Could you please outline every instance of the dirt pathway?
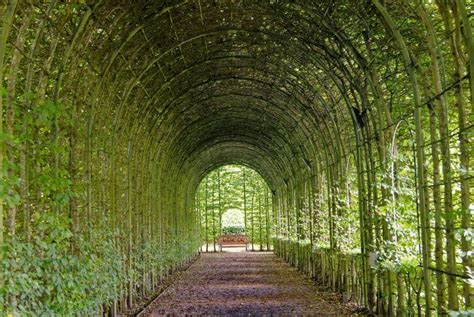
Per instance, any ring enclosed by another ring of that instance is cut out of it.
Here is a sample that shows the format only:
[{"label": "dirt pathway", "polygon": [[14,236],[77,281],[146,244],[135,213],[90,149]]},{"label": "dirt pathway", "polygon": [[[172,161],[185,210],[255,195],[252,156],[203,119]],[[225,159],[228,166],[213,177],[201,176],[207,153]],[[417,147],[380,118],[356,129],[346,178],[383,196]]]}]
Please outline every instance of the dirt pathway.
[{"label": "dirt pathway", "polygon": [[312,316],[350,316],[349,312],[340,304],[336,295],[319,289],[312,281],[271,253],[210,253],[204,254],[173,284],[156,300],[152,303],[143,316],[248,316],[293,316],[297,315]]}]

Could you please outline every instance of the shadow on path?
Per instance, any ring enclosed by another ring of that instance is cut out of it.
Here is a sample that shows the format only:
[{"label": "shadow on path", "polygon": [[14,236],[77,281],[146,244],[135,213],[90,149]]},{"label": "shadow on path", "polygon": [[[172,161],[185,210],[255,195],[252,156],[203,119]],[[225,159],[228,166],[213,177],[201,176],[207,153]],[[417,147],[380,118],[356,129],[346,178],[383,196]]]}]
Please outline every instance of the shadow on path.
[{"label": "shadow on path", "polygon": [[349,310],[341,304],[337,295],[320,289],[308,278],[270,252],[240,253],[233,252],[229,253],[205,253],[173,284],[166,290],[148,307],[143,316],[204,316],[293,316],[297,315],[312,316],[350,316]]}]

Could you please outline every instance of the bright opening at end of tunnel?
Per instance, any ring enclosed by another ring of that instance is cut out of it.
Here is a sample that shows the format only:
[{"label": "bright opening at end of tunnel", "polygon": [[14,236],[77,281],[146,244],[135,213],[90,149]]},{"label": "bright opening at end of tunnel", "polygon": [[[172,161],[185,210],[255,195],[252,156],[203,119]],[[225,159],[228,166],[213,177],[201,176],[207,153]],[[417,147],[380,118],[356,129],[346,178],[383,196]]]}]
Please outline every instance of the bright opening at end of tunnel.
[{"label": "bright opening at end of tunnel", "polygon": [[258,172],[246,166],[233,164],[219,167],[208,173],[201,181],[196,192],[195,207],[200,219],[200,236],[203,242],[202,251],[208,252],[227,251],[267,251],[272,250],[272,243],[274,223],[274,218],[272,206],[272,193],[266,182]]}]

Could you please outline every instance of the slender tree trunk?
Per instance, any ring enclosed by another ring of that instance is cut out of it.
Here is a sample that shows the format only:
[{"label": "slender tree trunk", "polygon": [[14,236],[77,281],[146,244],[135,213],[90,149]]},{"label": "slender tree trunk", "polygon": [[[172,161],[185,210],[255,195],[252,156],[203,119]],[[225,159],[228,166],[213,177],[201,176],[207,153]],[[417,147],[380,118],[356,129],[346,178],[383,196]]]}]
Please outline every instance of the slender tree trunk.
[{"label": "slender tree trunk", "polygon": [[218,179],[218,207],[219,225],[219,236],[223,235],[222,234],[222,214],[223,212],[221,204],[221,175],[219,170],[217,175]]},{"label": "slender tree trunk", "polygon": [[[244,169],[243,174],[243,193],[244,199],[243,203],[244,213],[244,231],[247,236],[247,200],[246,181],[246,174]],[[247,245],[246,247],[246,252],[247,250]]]},{"label": "slender tree trunk", "polygon": [[413,91],[414,120],[415,124],[417,168],[417,185],[419,197],[418,201],[418,205],[420,216],[422,241],[423,269],[423,278],[425,297],[425,305],[426,317],[431,316],[431,279],[429,249],[429,243],[428,239],[429,235],[428,216],[426,194],[424,163],[424,156],[423,131],[421,121],[420,96],[418,85],[414,68],[415,63],[412,58],[403,38],[398,28],[395,24],[384,6],[377,0],[371,0],[379,12],[386,24],[388,29],[392,34],[399,47],[402,54],[408,76],[409,76]]},{"label": "slender tree trunk", "polygon": [[[127,259],[128,277],[129,279],[127,288],[128,290],[128,307],[131,308],[134,302],[133,299],[133,284],[134,282],[132,278],[133,262],[133,252],[132,254],[133,246],[133,233],[132,210],[132,161],[132,146],[130,141],[128,145],[127,162],[127,189],[126,193],[127,215],[127,232],[128,236],[127,243],[128,241],[127,250]],[[88,203],[88,211],[90,208],[90,200]]]},{"label": "slender tree trunk", "polygon": [[[451,37],[454,49],[452,51],[455,62],[454,75],[454,80],[458,82],[456,86],[456,105],[458,113],[459,140],[461,180],[461,228],[468,231],[471,227],[470,194],[470,158],[472,153],[471,148],[468,127],[468,110],[466,106],[466,94],[460,80],[466,70],[463,60],[460,55],[462,51],[462,38],[461,29],[463,30],[464,38],[468,52],[467,57],[470,74],[470,98],[472,110],[474,107],[474,47],[471,24],[467,16],[465,5],[463,0],[453,1],[454,31],[454,37]],[[472,239],[466,234],[461,234],[461,250],[463,253],[462,262],[464,267],[463,271],[466,276],[472,273],[474,269],[473,264],[473,257],[467,254],[472,251]],[[474,304],[474,292],[472,292],[472,285],[466,278],[463,282],[463,294],[465,306],[471,308]]]},{"label": "slender tree trunk", "polygon": [[213,247],[213,251],[216,252],[216,219],[215,210],[216,210],[214,202],[215,202],[215,185],[216,185],[214,180],[212,180],[212,188],[211,201],[212,219],[211,217],[212,223],[212,231]]},{"label": "slender tree trunk", "polygon": [[209,239],[208,234],[208,215],[209,211],[208,206],[208,178],[206,178],[205,189],[205,211],[204,209],[205,215],[205,240],[206,246],[205,244],[206,252],[209,252],[208,243]]},{"label": "slender tree trunk", "polygon": [[[444,265],[443,252],[443,246],[442,242],[443,236],[441,229],[442,225],[442,212],[440,186],[441,182],[440,175],[440,166],[439,149],[437,141],[437,137],[436,128],[437,124],[436,117],[436,112],[446,114],[447,112],[447,103],[443,92],[439,62],[442,59],[437,50],[438,44],[434,29],[429,17],[423,5],[418,9],[422,21],[427,31],[427,43],[430,51],[431,61],[432,78],[435,95],[440,96],[429,106],[430,122],[430,134],[431,148],[433,163],[433,200],[435,212],[435,252],[437,275],[437,300],[438,312],[442,313],[446,313],[445,281],[444,274],[440,273],[443,269]],[[440,132],[441,138],[447,138],[446,130],[444,134]],[[441,115],[438,120],[446,120],[446,115]],[[447,147],[446,140],[441,146]]]},{"label": "slender tree trunk", "polygon": [[[0,15],[3,19],[3,22],[1,23],[0,44],[0,92],[3,90],[4,73],[5,69],[4,62],[7,46],[7,42],[9,35],[10,30],[14,17],[18,1],[10,0],[9,2],[0,6]],[[3,198],[0,198],[0,248],[3,248],[4,244],[4,204],[5,202]],[[0,133],[3,133],[3,115],[4,111],[3,102],[3,97],[1,93],[0,94]],[[0,142],[0,171],[3,171],[4,167],[5,151],[4,147],[3,142]],[[0,263],[3,259],[3,252],[0,252]],[[0,276],[0,286],[2,283],[2,279]]]}]

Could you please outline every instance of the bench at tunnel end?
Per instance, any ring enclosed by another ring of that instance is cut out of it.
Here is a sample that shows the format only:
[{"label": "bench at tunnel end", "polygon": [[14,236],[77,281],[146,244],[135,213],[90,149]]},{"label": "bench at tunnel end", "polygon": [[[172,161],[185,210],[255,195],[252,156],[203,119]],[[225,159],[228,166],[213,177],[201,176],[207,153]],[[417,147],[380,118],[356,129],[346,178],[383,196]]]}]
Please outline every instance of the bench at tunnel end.
[{"label": "bench at tunnel end", "polygon": [[250,243],[250,239],[245,235],[239,234],[226,234],[228,235],[223,235],[219,236],[218,243],[219,247],[219,251],[222,251],[223,246],[224,247],[246,247],[247,249],[247,245]]}]

